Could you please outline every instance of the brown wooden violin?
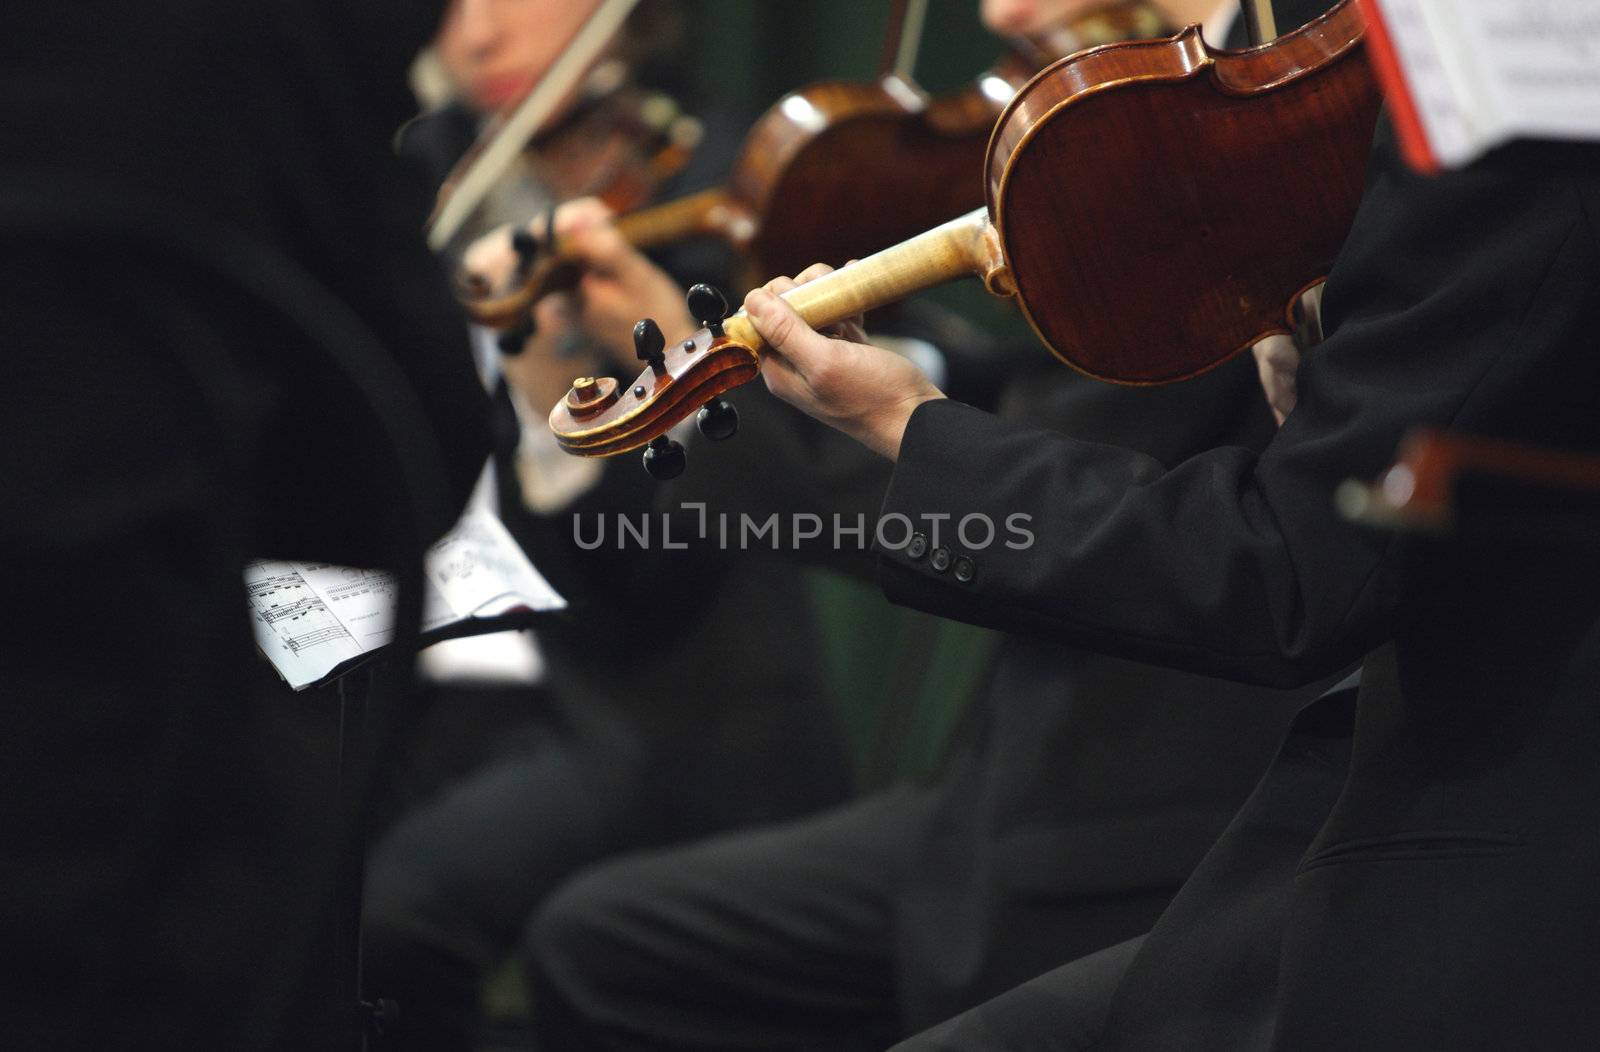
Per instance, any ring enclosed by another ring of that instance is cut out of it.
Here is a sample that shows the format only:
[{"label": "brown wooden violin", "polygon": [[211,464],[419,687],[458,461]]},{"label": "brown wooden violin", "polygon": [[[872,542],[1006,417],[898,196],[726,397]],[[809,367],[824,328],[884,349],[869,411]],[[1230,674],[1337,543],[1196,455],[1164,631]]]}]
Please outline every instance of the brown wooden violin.
[{"label": "brown wooden violin", "polygon": [[648,21],[636,23],[634,10],[639,0],[600,0],[517,106],[496,116],[445,179],[426,227],[429,246],[445,250],[468,225],[480,231],[546,208],[550,202],[595,195],[617,209],[634,208],[652,196],[659,183],[681,169],[700,137],[700,126],[666,96],[634,84],[631,69],[655,29]]},{"label": "brown wooden violin", "polygon": [[681,172],[703,135],[699,120],[685,113],[672,97],[625,80],[623,71],[617,70],[618,84],[588,99],[551,128],[532,139],[527,149],[532,173],[552,198],[559,201],[585,196],[597,197],[615,211],[628,211],[648,203],[662,183]]},{"label": "brown wooden violin", "polygon": [[[838,265],[893,244],[983,202],[981,165],[994,121],[1018,89],[1042,66],[1064,55],[1110,41],[1154,36],[1168,31],[1158,14],[1140,0],[1120,0],[1037,38],[1013,42],[1009,55],[963,90],[934,99],[914,84],[907,70],[889,69],[874,83],[829,82],[812,85],[782,98],[752,126],[727,185],[618,217],[616,227],[636,247],[647,251],[694,236],[720,237],[744,257],[752,275],[793,273],[818,260]],[[474,321],[501,328],[515,325],[538,298],[572,284],[581,271],[569,247],[559,241],[548,252],[524,266],[508,286],[498,289],[485,277],[465,270],[456,280],[458,298]]]},{"label": "brown wooden violin", "polygon": [[[683,169],[702,137],[702,125],[669,96],[634,83],[623,61],[607,58],[588,75],[576,101],[557,120],[530,139],[500,181],[529,183],[530,189],[522,194],[489,194],[474,220],[478,229],[512,220],[518,202],[530,197],[558,201],[587,196],[599,198],[615,211],[634,210],[652,199],[660,185]],[[502,133],[498,123],[490,126],[471,150],[464,154],[440,188],[436,213],[452,196],[463,174],[476,164],[484,148]]]},{"label": "brown wooden violin", "polygon": [[[1291,331],[1290,304],[1327,273],[1354,217],[1381,98],[1363,51],[1364,22],[1352,2],[1344,0],[1325,15],[1272,43],[1240,52],[1214,52],[1194,26],[1167,40],[1112,45],[1065,58],[1019,90],[995,125],[984,167],[988,204],[976,211],[787,292],[784,298],[813,326],[826,326],[948,279],[976,274],[994,294],[1016,298],[1043,343],[1064,361],[1087,374],[1120,383],[1153,384],[1195,376],[1268,336]],[[563,447],[577,455],[604,456],[665,442],[669,427],[708,403],[717,417],[721,393],[756,376],[763,343],[743,313],[719,320],[704,293],[690,309],[707,327],[683,343],[664,349],[648,336],[638,349],[650,368],[625,389],[606,379],[581,378],[550,414],[550,426]]]},{"label": "brown wooden violin", "polygon": [[1346,518],[1370,525],[1431,533],[1448,530],[1456,520],[1455,492],[1462,478],[1474,476],[1556,491],[1600,494],[1600,456],[1553,450],[1526,444],[1424,429],[1408,437],[1400,449],[1397,461],[1375,484],[1348,479],[1336,493],[1337,505]]}]

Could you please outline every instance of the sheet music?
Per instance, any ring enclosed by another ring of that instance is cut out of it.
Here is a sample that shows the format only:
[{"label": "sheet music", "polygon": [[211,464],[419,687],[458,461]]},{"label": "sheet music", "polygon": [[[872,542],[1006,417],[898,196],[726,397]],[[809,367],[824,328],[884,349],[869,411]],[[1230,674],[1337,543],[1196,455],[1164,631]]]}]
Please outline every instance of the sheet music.
[{"label": "sheet music", "polygon": [[[318,563],[259,561],[246,568],[245,583],[258,647],[296,691],[321,681],[339,664],[385,645],[393,640],[397,582],[391,572]],[[565,601],[538,573],[495,515],[477,508],[466,513],[457,525],[429,550],[425,562],[423,632],[434,631],[471,617],[492,617],[520,609],[539,611],[564,609]]]},{"label": "sheet music", "polygon": [[247,568],[245,578],[257,645],[290,685],[297,690],[320,678],[325,671],[365,651],[345,624],[332,612],[325,598],[314,589],[294,562],[257,562]]},{"label": "sheet music", "polygon": [[1516,136],[1600,140],[1600,5],[1593,0],[1368,0],[1382,18],[1435,159],[1447,167],[1463,165],[1490,148]]},{"label": "sheet music", "polygon": [[1521,135],[1588,138],[1600,137],[1600,5],[1591,0],[1451,0],[1449,7],[1455,14],[1458,3],[1466,17],[1457,14],[1465,46],[1462,54],[1470,54],[1477,68],[1489,70],[1473,80],[1486,87],[1484,104],[1491,109],[1496,127],[1490,131]]},{"label": "sheet music", "polygon": [[1377,0],[1411,96],[1418,110],[1434,156],[1447,165],[1460,163],[1473,149],[1474,135],[1469,125],[1465,110],[1458,104],[1455,86],[1436,45],[1424,0]]}]

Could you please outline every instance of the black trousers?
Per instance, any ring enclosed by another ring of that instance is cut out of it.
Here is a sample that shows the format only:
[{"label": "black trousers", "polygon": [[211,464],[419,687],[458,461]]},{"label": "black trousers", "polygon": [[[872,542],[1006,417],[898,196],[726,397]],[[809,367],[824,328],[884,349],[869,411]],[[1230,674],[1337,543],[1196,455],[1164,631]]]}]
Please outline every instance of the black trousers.
[{"label": "black trousers", "polygon": [[1012,1052],[1084,1052],[1097,1047],[1115,992],[1146,937],[1140,936],[1067,964],[894,1046],[893,1052],[972,1052],[976,1050],[1002,1049]]},{"label": "black trousers", "polygon": [[550,710],[514,729],[520,746],[457,778],[394,822],[369,855],[363,931],[366,992],[399,1002],[399,1021],[386,1048],[440,1052],[473,1048],[483,977],[513,953],[541,903],[560,882],[585,866],[629,850],[660,846],[752,823],[785,819],[838,803],[849,793],[849,771],[820,701],[811,715],[797,705],[753,704],[728,709],[687,727],[693,740],[592,708],[578,718]]},{"label": "black trousers", "polygon": [[925,837],[937,800],[931,789],[903,788],[884,792],[818,817],[743,835],[726,836],[672,851],[634,856],[592,869],[558,890],[541,912],[527,944],[534,981],[534,1014],[540,1049],[825,1049],[831,1052],[885,1048],[903,1032],[897,978],[895,910],[914,846]]},{"label": "black trousers", "polygon": [[1299,712],[1276,757],[1248,800],[1148,934],[1058,967],[895,1046],[895,1052],[964,1052],[975,1049],[1004,1049],[1008,1052],[1078,1052],[1089,1049],[1186,1050],[1225,1052],[1268,1048],[1273,1042],[1280,948],[1289,924],[1289,895],[1300,862],[1343,790],[1351,751],[1356,681],[1353,677]]}]

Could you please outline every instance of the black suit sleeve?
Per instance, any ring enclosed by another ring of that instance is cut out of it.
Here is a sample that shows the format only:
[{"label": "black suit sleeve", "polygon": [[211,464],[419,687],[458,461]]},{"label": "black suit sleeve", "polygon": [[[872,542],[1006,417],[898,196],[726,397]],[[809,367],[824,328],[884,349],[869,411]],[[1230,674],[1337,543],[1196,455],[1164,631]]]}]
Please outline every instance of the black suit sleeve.
[{"label": "black suit sleeve", "polygon": [[[955,523],[974,513],[995,519],[1000,538],[982,551],[963,552],[959,537],[948,539],[954,555],[972,559],[960,575],[910,547],[881,554],[881,581],[893,601],[980,624],[1043,633],[1091,648],[1209,673],[1280,685],[1299,684],[1348,664],[1386,637],[1394,611],[1398,542],[1340,521],[1331,494],[1342,478],[1376,478],[1411,427],[1430,424],[1566,444],[1593,439],[1596,383],[1584,318],[1593,312],[1600,280],[1594,233],[1585,209],[1595,209],[1593,154],[1577,147],[1515,146],[1468,170],[1428,181],[1403,170],[1385,124],[1361,210],[1328,287],[1325,316],[1333,335],[1301,365],[1299,406],[1263,454],[1221,447],[1167,468],[1144,454],[1006,423],[954,402],[928,403],[911,420],[883,511],[919,520],[943,512]],[[1007,548],[1006,518],[1027,514],[1032,546]]]}]

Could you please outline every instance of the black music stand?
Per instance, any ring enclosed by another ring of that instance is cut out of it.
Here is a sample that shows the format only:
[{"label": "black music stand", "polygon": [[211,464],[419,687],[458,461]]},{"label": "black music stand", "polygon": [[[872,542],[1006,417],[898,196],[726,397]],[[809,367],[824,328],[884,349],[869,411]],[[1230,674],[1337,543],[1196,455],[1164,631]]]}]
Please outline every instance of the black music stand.
[{"label": "black music stand", "polygon": [[[405,664],[397,669],[400,656],[393,645],[367,653],[336,668],[317,688],[336,690],[339,706],[336,857],[330,921],[331,1017],[337,1032],[347,1036],[337,1046],[364,1052],[382,1041],[388,1027],[398,1018],[401,1007],[380,997],[368,998],[363,991],[361,937],[365,866],[370,817],[382,786],[379,759],[392,755],[408,737],[421,713],[408,692],[410,659],[434,643],[449,639],[529,629],[549,613],[519,609],[495,617],[466,619],[416,638],[416,645],[405,648]],[[389,674],[394,690],[384,711],[375,713],[374,704],[380,694],[380,670]]]}]

